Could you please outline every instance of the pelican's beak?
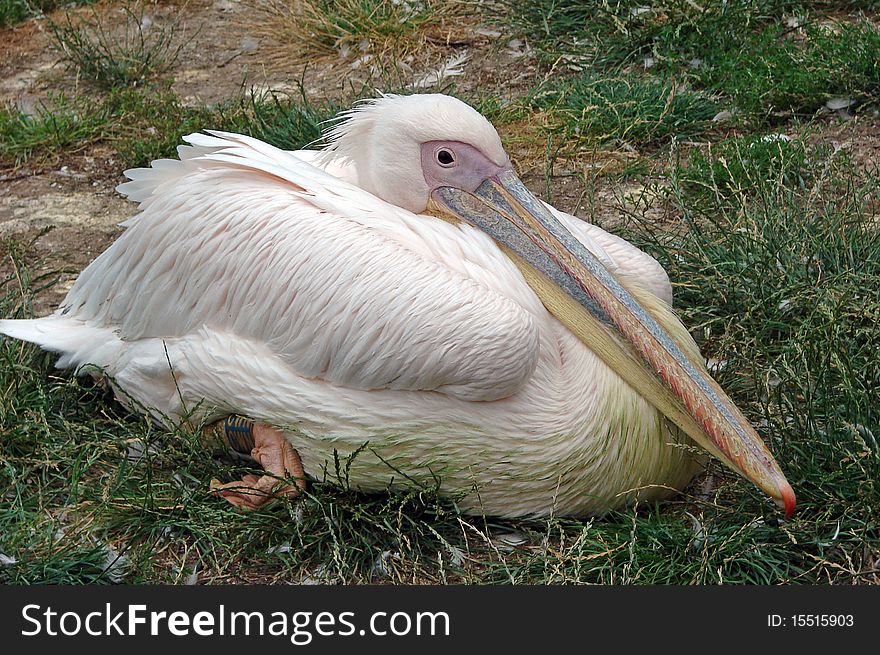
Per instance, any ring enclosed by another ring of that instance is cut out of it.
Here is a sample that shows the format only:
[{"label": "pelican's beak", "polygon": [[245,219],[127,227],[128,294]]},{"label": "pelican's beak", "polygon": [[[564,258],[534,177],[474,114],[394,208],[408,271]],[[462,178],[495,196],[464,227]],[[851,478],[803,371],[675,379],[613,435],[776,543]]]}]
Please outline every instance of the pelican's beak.
[{"label": "pelican's beak", "polygon": [[447,186],[434,190],[429,208],[479,228],[493,237],[517,265],[550,312],[562,322],[640,394],[707,451],[761,488],[791,515],[796,507],[795,494],[769,450],[737,407],[709,375],[690,335],[667,305],[635,284],[615,275],[559,222],[540,200],[531,194],[510,169],[488,178],[472,193]]}]

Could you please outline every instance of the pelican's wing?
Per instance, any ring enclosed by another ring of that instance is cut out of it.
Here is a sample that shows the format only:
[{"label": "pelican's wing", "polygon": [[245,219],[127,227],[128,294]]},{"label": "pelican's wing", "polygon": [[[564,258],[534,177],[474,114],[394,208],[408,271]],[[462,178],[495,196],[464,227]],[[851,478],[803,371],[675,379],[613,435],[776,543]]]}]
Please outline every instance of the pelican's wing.
[{"label": "pelican's wing", "polygon": [[192,335],[204,327],[267,346],[295,374],[351,388],[434,390],[470,400],[491,400],[511,395],[527,380],[537,361],[539,308],[527,287],[520,299],[500,292],[508,285],[504,277],[518,275],[512,264],[484,237],[432,218],[408,213],[322,171],[291,154],[244,136],[217,133],[189,136],[180,160],[159,162],[152,168],[126,172],[131,180],[119,189],[140,204],[140,213],[123,235],[82,273],[58,312],[99,329],[114,329],[124,341]]}]

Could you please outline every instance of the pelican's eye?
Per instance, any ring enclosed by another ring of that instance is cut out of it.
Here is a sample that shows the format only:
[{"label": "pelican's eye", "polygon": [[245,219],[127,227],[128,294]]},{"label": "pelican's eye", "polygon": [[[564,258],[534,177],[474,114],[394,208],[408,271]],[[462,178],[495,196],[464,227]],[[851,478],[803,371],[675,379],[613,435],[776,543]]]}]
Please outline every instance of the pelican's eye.
[{"label": "pelican's eye", "polygon": [[439,164],[444,167],[451,167],[455,162],[455,157],[453,153],[450,149],[444,147],[438,149],[435,154],[436,159]]}]

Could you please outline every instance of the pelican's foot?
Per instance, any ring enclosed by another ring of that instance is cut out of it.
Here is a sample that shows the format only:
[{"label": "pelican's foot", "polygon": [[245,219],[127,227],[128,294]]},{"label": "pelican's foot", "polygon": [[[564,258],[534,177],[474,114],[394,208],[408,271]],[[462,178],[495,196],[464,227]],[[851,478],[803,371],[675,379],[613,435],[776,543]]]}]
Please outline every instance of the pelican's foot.
[{"label": "pelican's foot", "polygon": [[[295,498],[305,489],[304,471],[300,457],[281,431],[273,427],[238,417],[229,417],[220,423],[218,427],[209,426],[215,435],[220,432],[230,450],[243,454],[245,447],[250,446],[249,457],[266,470],[266,476],[245,475],[240,482],[221,483],[215,479],[211,481],[212,492],[222,497],[235,506],[250,510],[257,509],[278,497]],[[295,484],[288,484],[285,479],[295,478]]]}]

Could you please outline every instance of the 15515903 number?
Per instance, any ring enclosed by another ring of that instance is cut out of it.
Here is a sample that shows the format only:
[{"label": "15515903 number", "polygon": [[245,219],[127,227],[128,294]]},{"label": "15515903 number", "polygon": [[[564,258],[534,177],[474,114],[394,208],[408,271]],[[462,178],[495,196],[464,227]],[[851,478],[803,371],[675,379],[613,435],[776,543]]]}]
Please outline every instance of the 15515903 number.
[{"label": "15515903 number", "polygon": [[790,616],[791,627],[852,627],[854,624],[854,617],[850,614],[794,614]]}]

